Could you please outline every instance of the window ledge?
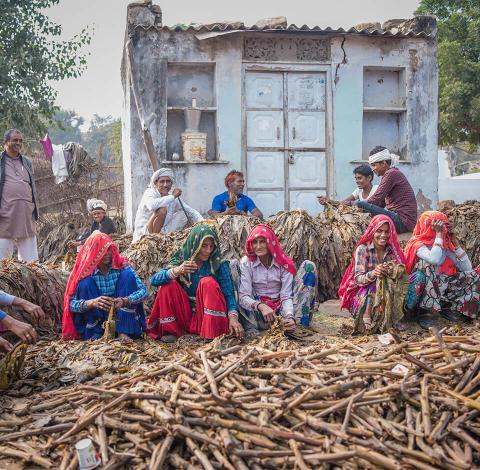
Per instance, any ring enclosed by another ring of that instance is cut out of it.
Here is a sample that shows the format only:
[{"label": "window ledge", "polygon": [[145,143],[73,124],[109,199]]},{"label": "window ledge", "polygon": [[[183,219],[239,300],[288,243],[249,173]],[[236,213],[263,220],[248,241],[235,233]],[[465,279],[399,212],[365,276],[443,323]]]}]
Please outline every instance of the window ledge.
[{"label": "window ledge", "polygon": [[230,163],[229,161],[221,160],[206,161],[201,160],[197,161],[187,161],[181,160],[179,161],[165,160],[160,162],[161,165],[187,165],[191,164],[212,165],[210,164],[217,165],[225,165]]},{"label": "window ledge", "polygon": [[[355,160],[349,161],[349,163],[354,164],[368,164],[368,159],[364,159],[366,160]],[[413,162],[406,160],[401,160],[400,159],[399,164],[405,164],[409,165]]]}]

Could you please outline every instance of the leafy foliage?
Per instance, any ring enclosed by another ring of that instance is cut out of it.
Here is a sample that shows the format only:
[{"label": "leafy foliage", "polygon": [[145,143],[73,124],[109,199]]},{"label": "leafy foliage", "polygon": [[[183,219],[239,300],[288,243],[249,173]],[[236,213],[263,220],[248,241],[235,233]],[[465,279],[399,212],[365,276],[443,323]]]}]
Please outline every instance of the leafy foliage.
[{"label": "leafy foliage", "polygon": [[87,27],[68,41],[61,40],[62,27],[49,19],[44,11],[54,5],[58,4],[61,0],[0,0],[0,124],[3,129],[17,127],[27,134],[44,131],[54,115],[56,92],[49,82],[79,76],[86,67],[86,56],[82,51],[83,46],[90,43],[91,35]]},{"label": "leafy foliage", "polygon": [[438,42],[439,80],[439,118],[440,144],[451,144],[461,141],[469,143],[472,148],[480,144],[480,0],[421,0],[420,6],[416,13],[437,15],[438,21]]}]

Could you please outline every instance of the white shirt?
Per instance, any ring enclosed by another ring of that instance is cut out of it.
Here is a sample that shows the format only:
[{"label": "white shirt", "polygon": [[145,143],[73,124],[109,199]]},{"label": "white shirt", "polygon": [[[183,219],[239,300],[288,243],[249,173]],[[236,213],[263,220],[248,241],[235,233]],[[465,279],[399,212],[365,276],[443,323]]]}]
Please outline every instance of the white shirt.
[{"label": "white shirt", "polygon": [[[148,233],[147,224],[150,218],[155,211],[162,207],[167,207],[167,212],[164,224],[160,233],[166,233],[179,229],[174,222],[175,213],[183,211],[179,199],[174,197],[173,195],[161,196],[157,190],[149,187],[144,193],[141,200],[136,214],[134,226],[133,242],[137,241],[144,235]],[[202,215],[182,201],[184,208],[186,212],[193,222],[197,222],[203,219]]]},{"label": "white shirt", "polygon": [[372,185],[372,188],[370,192],[365,199],[364,197],[363,199],[363,190],[359,188],[357,188],[352,192],[352,196],[357,200],[363,201],[368,199],[370,197],[375,193],[379,186],[380,185]]},{"label": "white shirt", "polygon": [[430,247],[423,245],[417,250],[417,257],[436,267],[438,269],[444,262],[447,257],[455,264],[459,271],[466,272],[470,271],[473,269],[471,261],[465,252],[461,247],[456,248],[454,252],[449,251],[443,247],[443,238],[438,236],[435,240],[434,245]]}]

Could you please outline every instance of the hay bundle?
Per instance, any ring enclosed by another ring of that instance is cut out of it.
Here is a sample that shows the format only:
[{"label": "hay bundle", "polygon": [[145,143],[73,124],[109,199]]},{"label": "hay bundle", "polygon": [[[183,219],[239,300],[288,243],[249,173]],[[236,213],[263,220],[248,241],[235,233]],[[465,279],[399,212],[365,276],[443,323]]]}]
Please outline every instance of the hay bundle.
[{"label": "hay bundle", "polygon": [[460,204],[444,212],[449,218],[450,223],[454,226],[459,241],[461,245],[465,250],[469,256],[474,267],[480,265],[480,201],[468,201],[463,204]]},{"label": "hay bundle", "polygon": [[222,255],[225,259],[232,259],[241,258],[243,255],[243,251],[248,234],[254,226],[262,222],[256,217],[247,217],[239,215],[232,216],[223,216],[218,218],[216,227],[220,242],[220,247]]},{"label": "hay bundle", "polygon": [[[65,255],[67,251],[67,242],[75,239],[86,231],[91,227],[92,221],[87,215],[80,213],[56,213],[46,215],[41,218],[38,225],[39,259],[50,264],[57,264],[59,256]],[[120,251],[125,250],[131,242],[131,235],[122,236],[125,232],[125,223],[123,218],[117,216],[112,218],[118,232],[110,235],[118,244]]]},{"label": "hay bundle", "polygon": [[125,251],[121,254],[130,260],[134,268],[142,280],[148,285],[149,278],[160,269],[167,264],[174,251],[180,247],[191,229],[186,229],[179,232],[172,232],[168,234],[152,234],[143,236],[141,239],[134,243]]},{"label": "hay bundle", "polygon": [[337,297],[337,291],[344,273],[352,258],[355,247],[369,223],[370,219],[369,214],[363,212],[359,209],[355,207],[340,205],[335,207],[329,204],[325,208],[324,212],[317,216],[316,220],[319,236],[319,244],[321,247],[321,252],[319,256],[321,262],[317,264],[319,279],[319,290],[322,297],[321,300],[325,300]]},{"label": "hay bundle", "polygon": [[67,241],[74,239],[88,227],[88,219],[84,214],[78,213],[69,214],[65,213],[47,214],[39,220],[37,233],[39,246],[39,257],[40,261],[45,261],[55,256],[66,254],[66,248]]},{"label": "hay bundle", "polygon": [[[58,334],[61,328],[61,324],[63,309],[63,301],[64,293],[68,276],[59,270],[50,268],[41,264],[35,263],[31,263],[27,264],[11,260],[0,260],[0,289],[5,291],[10,294],[25,299],[42,307],[46,314],[46,322],[41,325],[35,325],[36,329],[40,336],[49,336]],[[34,324],[29,315],[23,312],[23,317],[19,318],[19,311],[16,309],[11,312],[13,316],[21,320],[29,323]]]},{"label": "hay bundle", "polygon": [[286,254],[293,259],[297,267],[305,260],[307,259],[313,262],[318,266],[322,261],[320,257],[321,247],[319,243],[319,237],[318,226],[313,218],[304,210],[296,209],[298,210],[280,212],[266,220],[268,224],[276,234]]}]

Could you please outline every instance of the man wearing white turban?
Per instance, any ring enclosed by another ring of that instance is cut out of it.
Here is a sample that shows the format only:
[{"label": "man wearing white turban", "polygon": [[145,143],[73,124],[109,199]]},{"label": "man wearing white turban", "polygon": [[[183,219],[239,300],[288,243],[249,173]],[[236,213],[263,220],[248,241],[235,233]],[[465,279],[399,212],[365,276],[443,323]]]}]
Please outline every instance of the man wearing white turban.
[{"label": "man wearing white turban", "polygon": [[67,242],[67,246],[70,250],[76,248],[78,252],[84,242],[93,232],[97,230],[108,235],[116,232],[116,227],[113,221],[107,215],[107,204],[99,199],[93,198],[87,200],[87,209],[93,220],[91,227],[82,234],[75,240],[71,240]]},{"label": "man wearing white turban", "polygon": [[414,190],[403,173],[395,167],[399,160],[399,156],[392,153],[386,148],[381,146],[377,146],[370,152],[369,163],[377,176],[381,177],[381,181],[376,191],[365,201],[358,200],[354,204],[367,211],[373,216],[380,214],[388,215],[394,223],[397,233],[404,233],[412,231],[415,226],[417,219],[417,205]]},{"label": "man wearing white turban", "polygon": [[135,218],[133,240],[134,242],[138,240],[144,235],[150,233],[166,233],[183,229],[188,224],[189,220],[193,223],[204,219],[200,213],[183,202],[178,198],[182,193],[181,188],[174,188],[171,193],[174,182],[174,176],[172,170],[168,168],[161,168],[153,173],[149,186],[145,191],[139,204]]}]

